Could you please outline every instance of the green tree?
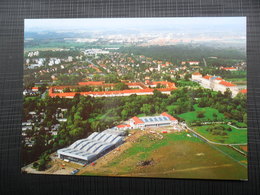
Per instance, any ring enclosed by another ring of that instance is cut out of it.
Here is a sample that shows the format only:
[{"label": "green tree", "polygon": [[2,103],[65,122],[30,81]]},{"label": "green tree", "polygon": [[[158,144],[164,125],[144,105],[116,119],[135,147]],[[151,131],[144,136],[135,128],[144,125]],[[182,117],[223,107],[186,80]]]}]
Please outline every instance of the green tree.
[{"label": "green tree", "polygon": [[66,92],[71,92],[70,88],[67,87],[63,89],[64,94]]},{"label": "green tree", "polygon": [[149,104],[143,104],[143,105],[140,110],[147,115],[150,115],[151,114],[152,106]]},{"label": "green tree", "polygon": [[190,77],[191,79],[191,74],[187,73],[186,75],[185,73],[184,79],[185,81],[189,81]]},{"label": "green tree", "polygon": [[124,83],[117,83],[114,87],[114,89],[118,91],[128,89],[130,88]]},{"label": "green tree", "polygon": [[119,81],[117,77],[117,75],[113,74],[109,74],[105,76],[105,82],[108,83],[118,83]]},{"label": "green tree", "polygon": [[231,98],[232,97],[232,93],[230,89],[228,87],[224,93],[224,96],[227,98]]},{"label": "green tree", "polygon": [[205,111],[197,111],[197,117],[200,118],[204,118],[205,117],[204,113],[205,115]]}]

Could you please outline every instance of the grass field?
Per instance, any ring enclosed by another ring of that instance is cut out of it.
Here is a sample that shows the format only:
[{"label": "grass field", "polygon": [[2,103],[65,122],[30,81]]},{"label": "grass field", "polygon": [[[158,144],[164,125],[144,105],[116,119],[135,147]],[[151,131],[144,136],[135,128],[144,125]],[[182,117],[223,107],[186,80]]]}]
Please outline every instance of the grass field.
[{"label": "grass field", "polygon": [[246,76],[242,78],[229,78],[225,79],[228,81],[235,82],[246,82],[247,81],[247,77]]},{"label": "grass field", "polygon": [[[109,161],[104,165],[98,168],[93,169],[89,168],[83,175],[97,175],[120,176],[148,177],[191,178],[214,179],[247,179],[247,168],[243,166],[225,154],[199,139],[195,137],[188,137],[186,132],[179,133],[163,134],[164,138],[162,140],[158,139],[151,139],[153,135],[152,134],[148,134],[141,137],[129,148],[116,157]],[[138,166],[137,163],[144,160],[152,160],[153,164],[146,166]]]},{"label": "grass field", "polygon": [[[214,135],[209,132],[205,129],[211,125],[205,125],[203,126],[197,126],[193,127],[194,130],[211,141],[220,143],[231,144],[238,144],[247,143],[247,129],[237,129],[232,127],[231,126],[232,131],[224,131],[228,134],[226,136]],[[226,127],[230,127],[229,125],[223,124],[222,126]]]},{"label": "grass field", "polygon": [[218,150],[219,150],[224,153],[228,156],[235,160],[236,161],[244,165],[247,165],[247,157],[241,154],[230,147],[229,146],[217,145],[212,145],[212,147]]},{"label": "grass field", "polygon": [[[194,106],[195,111],[185,113],[178,115],[178,116],[182,118],[187,122],[193,122],[199,120],[208,120],[223,121],[225,118],[223,114],[221,113],[216,109],[208,107],[202,108],[198,107],[198,106],[196,103]],[[197,111],[205,111],[204,116],[206,116],[202,118],[198,118],[197,115],[198,114]],[[214,112],[216,115],[216,117],[213,116]]]}]

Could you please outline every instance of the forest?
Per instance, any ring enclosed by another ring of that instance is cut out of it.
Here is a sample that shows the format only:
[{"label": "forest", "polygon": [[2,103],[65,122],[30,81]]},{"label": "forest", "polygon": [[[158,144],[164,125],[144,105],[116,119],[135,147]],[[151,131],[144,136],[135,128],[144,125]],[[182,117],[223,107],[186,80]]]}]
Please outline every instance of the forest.
[{"label": "forest", "polygon": [[[181,61],[185,61],[188,59],[192,61],[196,60],[201,61],[205,58],[214,56],[220,58],[216,60],[214,59],[208,60],[214,64],[211,65],[219,65],[227,63],[228,64],[237,62],[229,59],[245,60],[246,56],[246,53],[237,49],[233,48],[216,48],[205,46],[199,45],[201,46],[195,46],[191,44],[187,45],[179,45],[167,46],[160,46],[140,47],[136,46],[128,47],[121,47],[119,51],[123,53],[132,53],[136,55],[142,55],[153,58],[159,60],[167,60],[173,63],[180,64]],[[218,63],[215,61],[222,61]]]}]

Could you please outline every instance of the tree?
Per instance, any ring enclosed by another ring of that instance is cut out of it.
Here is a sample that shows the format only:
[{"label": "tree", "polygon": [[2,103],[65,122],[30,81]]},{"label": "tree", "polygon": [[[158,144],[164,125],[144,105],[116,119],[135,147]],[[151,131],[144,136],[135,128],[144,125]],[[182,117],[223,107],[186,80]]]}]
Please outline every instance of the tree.
[{"label": "tree", "polygon": [[33,164],[33,168],[37,169],[36,168],[40,165],[39,164],[38,162],[34,162]]},{"label": "tree", "polygon": [[140,110],[147,115],[151,114],[152,106],[149,104],[143,104],[143,105]]},{"label": "tree", "polygon": [[227,98],[231,98],[232,97],[232,93],[230,89],[228,87],[224,93],[224,96]]},{"label": "tree", "polygon": [[154,98],[164,98],[168,96],[163,94],[162,93],[162,92],[156,89],[153,91],[153,94]]},{"label": "tree", "polygon": [[212,114],[212,115],[214,119],[217,118],[217,114],[215,113]]},{"label": "tree", "polygon": [[47,165],[50,160],[50,157],[46,152],[42,154],[39,159],[38,164],[38,168],[36,168],[40,171],[44,171],[47,167]]},{"label": "tree", "polygon": [[205,115],[205,111],[197,111],[197,117],[200,118],[204,118],[205,117],[204,113]]},{"label": "tree", "polygon": [[105,82],[108,83],[118,83],[119,81],[117,77],[117,75],[113,74],[109,74],[105,76]]},{"label": "tree", "polygon": [[114,89],[118,91],[128,89],[130,88],[124,83],[117,83],[114,87]]},{"label": "tree", "polygon": [[246,112],[243,116],[243,123],[247,124],[247,114]]},{"label": "tree", "polygon": [[191,74],[187,74],[189,73],[185,74],[184,79],[185,81],[189,81],[190,77],[191,79]]},{"label": "tree", "polygon": [[159,82],[156,86],[156,88],[161,88],[161,84]]},{"label": "tree", "polygon": [[121,111],[121,116],[123,120],[126,120],[129,116],[129,112],[128,111],[124,109],[124,110]]},{"label": "tree", "polygon": [[92,121],[90,125],[91,129],[93,129],[95,131],[99,131],[100,129],[100,121],[93,121],[93,123]]}]

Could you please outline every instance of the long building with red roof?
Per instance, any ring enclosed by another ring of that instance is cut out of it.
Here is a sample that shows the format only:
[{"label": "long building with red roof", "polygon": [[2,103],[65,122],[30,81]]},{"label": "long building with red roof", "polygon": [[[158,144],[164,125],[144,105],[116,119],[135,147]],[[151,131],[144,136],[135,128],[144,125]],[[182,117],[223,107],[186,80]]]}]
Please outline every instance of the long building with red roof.
[{"label": "long building with red roof", "polygon": [[140,95],[153,95],[155,88],[150,88],[152,87],[156,87],[158,83],[166,87],[164,88],[157,88],[157,90],[162,92],[164,94],[170,94],[172,90],[178,89],[175,87],[175,83],[164,81],[150,82],[146,84],[140,82],[134,83],[124,83],[130,88],[128,89],[117,91],[99,91],[77,92],[64,92],[62,91],[66,88],[72,89],[84,86],[105,87],[109,87],[113,88],[116,84],[112,83],[97,82],[89,81],[87,82],[80,82],[79,85],[75,86],[53,86],[49,88],[49,96],[52,97],[68,98],[72,98],[77,94],[86,96],[99,97],[106,97],[125,96],[129,96],[133,94]]},{"label": "long building with red roof", "polygon": [[168,126],[172,126],[177,124],[178,122],[178,120],[172,116],[165,112],[162,113],[162,114],[158,116],[154,116],[140,117],[135,116],[130,119],[130,126],[133,128],[138,128],[143,129],[147,127],[153,127]]},{"label": "long building with red roof", "polygon": [[234,67],[221,67],[222,70],[231,71],[237,71],[238,69]]}]

